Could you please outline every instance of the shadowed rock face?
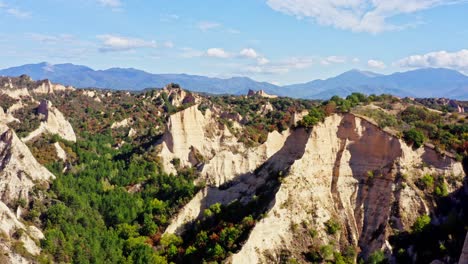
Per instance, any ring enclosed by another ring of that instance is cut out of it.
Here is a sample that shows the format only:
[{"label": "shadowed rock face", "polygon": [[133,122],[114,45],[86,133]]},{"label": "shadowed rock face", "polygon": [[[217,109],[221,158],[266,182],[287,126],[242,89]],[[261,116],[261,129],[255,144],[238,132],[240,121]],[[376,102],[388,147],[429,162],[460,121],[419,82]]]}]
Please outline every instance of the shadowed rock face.
[{"label": "shadowed rock face", "polygon": [[468,235],[467,233],[466,237],[462,251],[459,261],[459,264],[468,264]]},{"label": "shadowed rock face", "polygon": [[[358,244],[365,255],[379,249],[385,243],[385,231],[391,210],[393,195],[392,186],[394,183],[397,170],[396,166],[398,158],[402,156],[402,151],[399,140],[383,132],[378,128],[364,120],[360,120],[361,126],[365,128],[360,136],[356,127],[357,118],[352,115],[345,115],[339,127],[337,134],[342,143],[349,141],[347,148],[351,157],[348,164],[352,171],[352,175],[358,182],[356,198],[354,208],[354,215],[359,239]],[[338,192],[332,186],[332,193],[339,196]],[[345,223],[346,231],[352,231],[348,224]],[[341,163],[341,157],[337,156],[336,163]],[[341,203],[341,201],[335,199],[335,203]]]},{"label": "shadowed rock face", "polygon": [[[203,211],[211,205],[216,203],[220,203],[226,205],[236,200],[238,200],[245,204],[249,202],[261,187],[270,186],[268,191],[272,195],[271,199],[273,204],[274,195],[278,188],[278,184],[272,184],[277,180],[275,177],[280,171],[286,175],[289,169],[294,162],[302,157],[304,153],[309,134],[303,128],[291,131],[282,148],[273,155],[254,171],[245,173],[237,176],[230,181],[223,185],[218,187],[213,186],[207,187],[199,193],[186,206],[165,232],[182,234],[189,227],[192,221],[202,216]],[[268,208],[258,208],[258,210],[265,210]]]}]

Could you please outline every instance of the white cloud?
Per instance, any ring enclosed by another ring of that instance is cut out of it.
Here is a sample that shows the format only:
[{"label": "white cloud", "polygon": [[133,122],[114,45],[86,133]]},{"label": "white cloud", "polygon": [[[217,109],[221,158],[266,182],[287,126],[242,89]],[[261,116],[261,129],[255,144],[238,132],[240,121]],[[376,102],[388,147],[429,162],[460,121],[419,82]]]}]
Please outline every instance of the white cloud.
[{"label": "white cloud", "polygon": [[206,56],[210,57],[221,58],[229,58],[231,55],[223,49],[219,48],[211,48],[206,51]]},{"label": "white cloud", "polygon": [[147,41],[142,39],[136,38],[131,38],[114,35],[100,35],[96,37],[102,41],[102,46],[99,50],[102,52],[128,51],[140,48],[156,48],[157,46],[156,41]]},{"label": "white cloud", "polygon": [[265,65],[271,62],[266,58],[264,57],[260,57],[258,58],[257,59],[257,64],[260,65]]},{"label": "white cloud", "polygon": [[171,41],[167,41],[163,43],[164,47],[169,48],[173,48],[175,46],[173,42]]},{"label": "white cloud", "polygon": [[255,59],[259,57],[258,53],[253,49],[251,48],[244,48],[246,49],[242,49],[239,54],[240,54],[240,56],[247,58]]},{"label": "white cloud", "polygon": [[44,43],[52,44],[65,43],[76,42],[75,36],[68,34],[50,35],[34,33],[27,34],[27,36],[32,40]]},{"label": "white cloud", "polygon": [[181,58],[193,58],[200,57],[204,55],[204,52],[188,47],[183,47],[185,48],[180,48],[181,52],[182,51],[180,55]]},{"label": "white cloud", "polygon": [[321,64],[324,65],[339,64],[344,63],[348,60],[347,59],[346,57],[338,56],[330,56],[321,60]]},{"label": "white cloud", "polygon": [[386,66],[384,62],[378,60],[370,59],[372,60],[368,60],[367,65],[372,68],[381,69],[387,68],[386,67]]},{"label": "white cloud", "polygon": [[309,67],[313,64],[313,59],[309,58],[304,58],[292,57],[285,60],[279,62],[273,63],[262,64],[252,65],[248,66],[243,69],[243,73],[256,74],[274,74],[272,75],[280,74],[284,74],[289,72],[292,70],[304,69]]},{"label": "white cloud", "polygon": [[319,24],[359,32],[365,32],[378,33],[384,31],[402,29],[409,25],[397,25],[389,23],[388,20],[399,15],[409,14],[443,5],[463,3],[467,0],[369,0],[272,0],[266,0],[267,4],[273,9],[280,12],[298,17],[299,19],[306,18],[311,18]]},{"label": "white cloud", "polygon": [[97,0],[102,6],[114,8],[118,8],[122,6],[122,2],[121,4],[120,0]]},{"label": "white cloud", "polygon": [[462,50],[455,52],[440,51],[432,52],[426,54],[420,55],[413,55],[402,59],[395,64],[398,66],[408,68],[418,68],[435,67],[448,68],[458,70],[468,74],[468,49],[462,49]]},{"label": "white cloud", "polygon": [[202,21],[198,23],[197,26],[200,30],[205,31],[214,30],[212,29],[220,28],[222,25],[220,23],[208,21]]},{"label": "white cloud", "polygon": [[239,52],[239,56],[242,58],[252,59],[256,60],[257,65],[259,66],[263,66],[269,64],[270,62],[267,58],[261,55],[255,50],[251,48],[244,48]]}]

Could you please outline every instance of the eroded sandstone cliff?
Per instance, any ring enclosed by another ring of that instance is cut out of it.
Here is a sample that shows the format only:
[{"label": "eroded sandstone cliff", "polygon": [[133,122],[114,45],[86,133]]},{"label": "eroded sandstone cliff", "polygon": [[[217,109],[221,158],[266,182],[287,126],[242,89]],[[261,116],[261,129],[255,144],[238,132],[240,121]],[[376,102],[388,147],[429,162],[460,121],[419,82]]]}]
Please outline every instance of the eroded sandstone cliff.
[{"label": "eroded sandstone cliff", "polygon": [[44,120],[43,120],[38,128],[30,133],[30,134],[22,140],[26,142],[40,135],[45,132],[52,134],[57,134],[62,138],[69,141],[76,142],[76,136],[72,126],[65,118],[61,112],[57,108],[53,107],[51,102],[46,100],[42,100],[37,109],[37,113],[43,116]]},{"label": "eroded sandstone cliff", "polygon": [[[21,201],[28,202],[31,190],[38,184],[48,183],[55,176],[37,162],[26,145],[18,138],[14,132],[5,125],[0,124],[0,195],[1,199],[0,204],[0,231],[2,234],[0,241],[0,247],[2,254],[5,253],[6,263],[29,263],[22,255],[17,254],[13,248],[23,247],[30,255],[37,255],[40,253],[39,240],[43,238],[43,233],[34,226],[28,226],[22,221],[21,214]],[[12,212],[16,210],[16,214]]]},{"label": "eroded sandstone cliff", "polygon": [[[271,175],[286,174],[268,208],[268,213],[254,228],[240,252],[233,255],[231,262],[236,263],[269,263],[279,261],[284,252],[297,259],[302,259],[314,244],[329,245],[342,252],[347,247],[355,248],[364,257],[377,250],[392,251],[388,238],[396,230],[408,230],[419,215],[427,214],[433,206],[414,183],[425,174],[464,177],[462,165],[449,157],[442,157],[428,146],[415,150],[397,138],[365,120],[350,114],[331,116],[308,132],[298,129],[279,134],[270,134],[266,143],[250,151],[264,155],[256,155],[259,163],[258,167],[236,165],[237,171],[225,164],[237,162],[235,154],[228,155],[221,150],[219,138],[226,137],[224,130],[210,124],[206,117],[194,107],[170,118],[169,124],[173,127],[169,149],[185,165],[195,165],[189,161],[191,147],[197,148],[203,157],[208,157],[203,171],[209,185],[192,200],[178,215],[166,231],[170,233],[182,233],[189,223],[202,216],[203,210],[215,203],[228,204],[236,199],[247,203],[260,188],[269,182]],[[339,233],[329,234],[325,227],[331,221],[342,227]],[[210,141],[206,131],[209,126],[218,134],[218,141]],[[448,186],[452,191],[461,186],[460,182]],[[318,234],[312,238],[308,233],[313,229]],[[269,153],[261,152],[262,148],[270,149]]]}]

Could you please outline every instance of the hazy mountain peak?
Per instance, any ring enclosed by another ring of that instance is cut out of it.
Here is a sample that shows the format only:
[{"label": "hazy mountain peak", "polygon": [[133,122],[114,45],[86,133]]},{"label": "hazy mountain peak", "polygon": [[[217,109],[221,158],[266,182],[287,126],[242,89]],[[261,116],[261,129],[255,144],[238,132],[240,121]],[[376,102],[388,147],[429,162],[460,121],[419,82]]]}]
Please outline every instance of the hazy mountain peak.
[{"label": "hazy mountain peak", "polygon": [[150,87],[163,87],[169,83],[178,83],[189,90],[217,94],[246,94],[249,89],[256,90],[263,90],[268,93],[298,98],[306,98],[325,99],[335,95],[344,97],[353,92],[360,92],[366,94],[378,94],[387,93],[402,96],[425,97],[446,97],[456,99],[468,99],[468,77],[457,71],[443,68],[425,68],[385,75],[363,70],[354,69],[324,80],[316,80],[301,84],[290,85],[281,87],[267,82],[258,82],[248,77],[242,76],[236,76],[229,78],[213,78],[204,76],[184,74],[154,74],[134,68],[121,68],[117,67],[104,70],[94,70],[85,66],[68,63],[55,65],[46,62],[31,64],[0,70],[0,75],[9,76],[19,76],[27,73],[33,80],[49,79],[53,82],[78,87],[91,87],[117,89],[140,90]]},{"label": "hazy mountain peak", "polygon": [[352,69],[337,76],[334,78],[341,77],[366,77],[371,78],[379,76],[382,76],[382,74],[375,73],[370,71],[365,71],[357,69]]}]

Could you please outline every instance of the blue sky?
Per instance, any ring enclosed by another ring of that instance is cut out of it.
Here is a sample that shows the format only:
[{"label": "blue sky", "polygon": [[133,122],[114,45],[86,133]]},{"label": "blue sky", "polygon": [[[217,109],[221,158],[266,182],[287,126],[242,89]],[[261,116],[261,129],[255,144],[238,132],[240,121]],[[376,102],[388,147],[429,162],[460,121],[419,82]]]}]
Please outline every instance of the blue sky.
[{"label": "blue sky", "polygon": [[234,1],[204,0],[0,0],[0,68],[45,61],[56,64],[68,62],[85,65],[98,69],[114,67],[132,67],[155,73],[186,73],[219,77],[248,76],[258,80],[281,84],[299,83],[319,78],[326,78],[354,68],[384,73],[407,70],[424,67],[448,67],[468,74],[468,1],[464,0],[241,0]]}]

